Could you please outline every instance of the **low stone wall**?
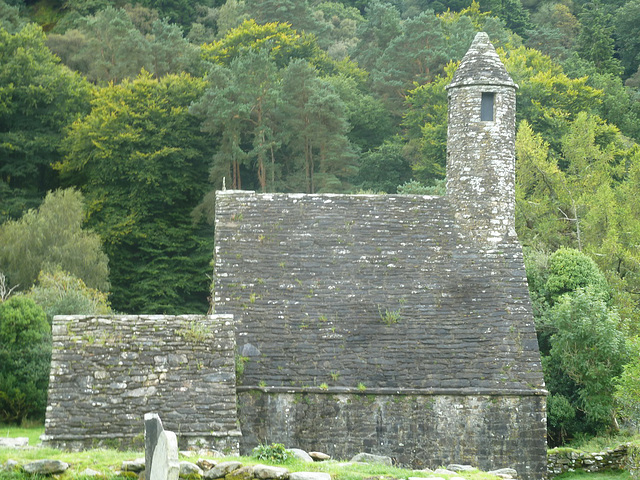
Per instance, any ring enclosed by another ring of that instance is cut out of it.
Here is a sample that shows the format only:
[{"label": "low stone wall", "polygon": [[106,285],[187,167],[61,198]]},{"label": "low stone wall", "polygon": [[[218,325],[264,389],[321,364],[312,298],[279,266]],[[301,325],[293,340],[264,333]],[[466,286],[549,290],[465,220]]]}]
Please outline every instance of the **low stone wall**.
[{"label": "low stone wall", "polygon": [[297,446],[306,450],[322,451],[336,458],[348,458],[357,453],[362,452],[392,456],[398,465],[416,468],[434,468],[452,463],[473,465],[486,471],[504,467],[515,468],[520,479],[542,479],[546,473],[546,454],[544,404],[545,396],[463,395],[392,391],[369,389],[359,392],[355,389],[317,388],[301,390],[266,387],[238,387],[238,406],[242,432],[241,453],[247,454],[258,444],[280,443]]},{"label": "low stone wall", "polygon": [[627,462],[626,467],[629,471],[631,476],[634,480],[640,480],[640,445],[636,444],[629,444],[627,448]]},{"label": "low stone wall", "polygon": [[181,450],[195,446],[211,448],[233,454],[238,453],[240,433],[237,428],[237,417],[235,383],[235,341],[232,315],[186,315],[180,316],[134,315],[128,316],[55,316],[53,324],[53,351],[44,441],[44,445],[75,450],[99,446],[122,448],[140,447],[144,444],[142,428],[144,413],[159,413],[168,429],[177,433]]},{"label": "low stone wall", "polygon": [[610,470],[630,469],[629,461],[635,464],[635,470],[637,471],[639,458],[628,456],[630,444],[623,444],[615,448],[600,452],[592,453],[565,448],[554,449],[549,451],[547,457],[547,462],[548,476],[551,477],[567,472],[582,470],[588,472],[598,472]]}]

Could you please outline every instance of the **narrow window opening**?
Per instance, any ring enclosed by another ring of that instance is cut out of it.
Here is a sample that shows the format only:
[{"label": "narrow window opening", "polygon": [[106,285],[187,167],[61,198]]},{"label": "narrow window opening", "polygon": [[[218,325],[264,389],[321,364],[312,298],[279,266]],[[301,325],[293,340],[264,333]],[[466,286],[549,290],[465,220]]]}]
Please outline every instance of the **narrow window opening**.
[{"label": "narrow window opening", "polygon": [[495,93],[491,92],[483,92],[481,100],[481,121],[494,121],[494,107]]}]

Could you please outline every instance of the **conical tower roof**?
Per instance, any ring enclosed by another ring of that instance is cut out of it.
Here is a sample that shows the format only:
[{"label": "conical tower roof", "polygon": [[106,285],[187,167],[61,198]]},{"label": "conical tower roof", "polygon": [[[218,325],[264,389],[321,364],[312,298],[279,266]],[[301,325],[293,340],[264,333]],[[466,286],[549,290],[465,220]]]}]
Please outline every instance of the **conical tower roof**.
[{"label": "conical tower roof", "polygon": [[487,34],[483,32],[479,32],[475,37],[469,49],[463,58],[453,77],[452,82],[447,87],[447,89],[461,86],[472,85],[482,85],[509,86],[514,88],[518,88],[510,76],[491,43]]}]

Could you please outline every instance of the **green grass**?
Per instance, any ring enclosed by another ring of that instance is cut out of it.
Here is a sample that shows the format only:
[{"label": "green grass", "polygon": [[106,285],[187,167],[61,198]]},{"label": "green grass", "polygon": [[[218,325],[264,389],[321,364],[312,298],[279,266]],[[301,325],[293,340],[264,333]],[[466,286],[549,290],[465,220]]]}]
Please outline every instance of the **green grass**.
[{"label": "green grass", "polygon": [[599,473],[573,472],[565,473],[559,476],[553,477],[553,480],[631,480],[630,472],[624,471],[611,471],[613,472]]},{"label": "green grass", "polygon": [[23,437],[29,437],[29,446],[36,446],[40,441],[40,437],[44,432],[44,426],[40,425],[18,427],[14,425],[8,425],[0,424],[0,437],[12,438]]},{"label": "green grass", "polygon": [[[0,464],[4,464],[7,460],[11,459],[23,464],[40,459],[60,460],[70,464],[70,469],[58,478],[62,480],[85,480],[79,473],[88,468],[101,472],[110,480],[115,480],[127,478],[115,474],[125,460],[132,460],[145,456],[143,451],[130,451],[124,452],[108,449],[97,449],[80,452],[70,452],[47,448],[21,449],[0,449]],[[359,464],[349,465],[344,462],[335,461],[321,462],[309,464],[292,458],[281,464],[291,471],[314,471],[330,473],[333,480],[363,480],[373,477],[384,477],[396,479],[405,479],[409,477],[428,477],[428,472],[369,464]],[[4,425],[0,425],[0,437],[28,437],[30,446],[36,446],[39,442],[39,437],[44,431],[44,427],[40,425],[20,427]],[[559,480],[632,480],[628,472],[593,473],[571,472],[553,478]],[[601,437],[570,446],[586,451],[599,451],[632,440],[632,436],[618,436],[614,437]],[[466,480],[497,480],[494,476],[478,471],[462,473]],[[0,480],[33,480],[34,477],[18,473],[0,472]],[[234,457],[223,460],[237,460],[246,465],[261,463],[268,463],[253,457]],[[186,460],[195,462],[195,458],[180,458]],[[640,436],[635,436],[636,441]]]},{"label": "green grass", "polygon": [[596,437],[590,437],[578,438],[566,445],[566,447],[587,452],[597,452],[605,450],[609,448],[614,448],[624,443],[631,442],[640,444],[640,434],[636,434],[622,431],[614,435],[604,435]]}]

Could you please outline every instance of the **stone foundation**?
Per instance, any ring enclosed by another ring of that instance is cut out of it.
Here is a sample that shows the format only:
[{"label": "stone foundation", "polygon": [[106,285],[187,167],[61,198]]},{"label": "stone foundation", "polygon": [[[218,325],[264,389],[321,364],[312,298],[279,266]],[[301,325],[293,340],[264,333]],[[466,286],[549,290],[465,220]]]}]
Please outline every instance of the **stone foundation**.
[{"label": "stone foundation", "polygon": [[452,463],[470,464],[486,471],[504,467],[516,468],[521,479],[541,479],[546,475],[545,408],[545,396],[522,396],[433,394],[408,393],[402,394],[373,390],[342,389],[324,390],[318,388],[298,391],[280,389],[239,387],[238,404],[242,432],[241,453],[247,454],[257,445],[277,442],[307,450],[323,451],[335,458],[348,458],[360,452],[364,452],[391,456],[398,465],[416,468],[435,468]]}]

